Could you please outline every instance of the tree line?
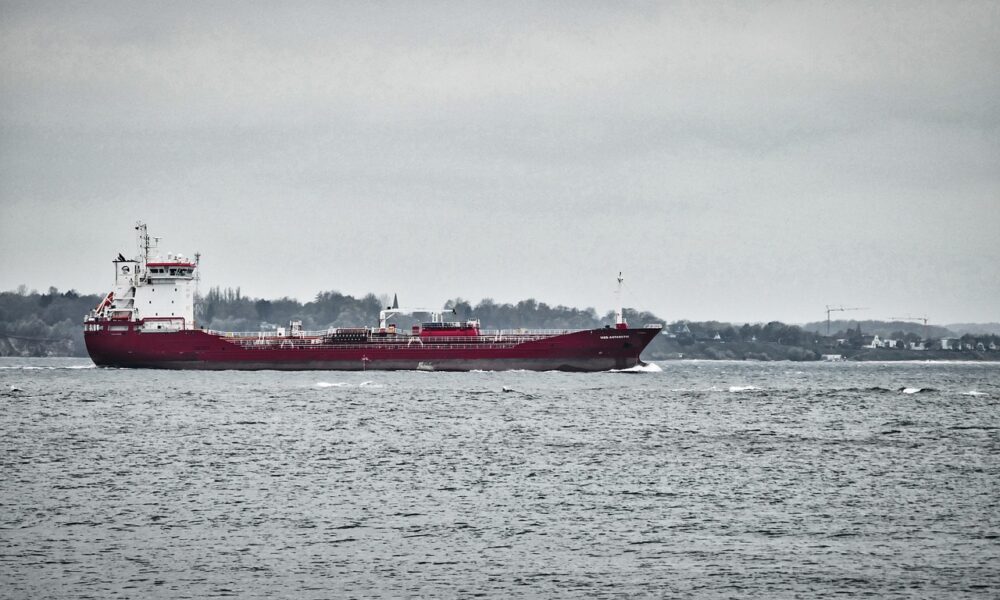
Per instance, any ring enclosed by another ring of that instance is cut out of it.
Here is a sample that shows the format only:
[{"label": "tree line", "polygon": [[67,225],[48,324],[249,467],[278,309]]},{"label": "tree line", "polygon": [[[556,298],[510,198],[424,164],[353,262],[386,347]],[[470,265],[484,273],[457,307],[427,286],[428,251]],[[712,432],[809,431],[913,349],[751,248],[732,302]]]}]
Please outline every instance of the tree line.
[{"label": "tree line", "polygon": [[[675,321],[666,325],[665,336],[659,336],[647,351],[651,359],[682,353],[692,357],[728,357],[745,358],[757,351],[751,344],[771,344],[771,354],[805,360],[818,357],[822,347],[830,346],[835,339],[847,339],[852,346],[860,344],[863,331],[906,342],[920,341],[920,325],[867,321],[862,329],[856,321],[851,328],[839,329],[828,338],[820,333],[815,323],[802,327],[777,321],[761,324],[735,324],[717,321]],[[391,305],[389,297],[370,294],[358,297],[325,290],[306,303],[289,297],[268,299],[245,296],[239,288],[214,287],[195,299],[196,322],[205,328],[222,331],[255,331],[283,326],[299,320],[305,330],[321,330],[333,327],[371,326],[377,323],[379,311]],[[74,290],[61,292],[53,286],[43,293],[20,286],[17,290],[0,292],[0,356],[86,355],[82,327],[83,318],[103,299],[103,295],[78,293]],[[603,327],[614,323],[614,312],[599,313],[593,308],[578,308],[549,304],[532,299],[506,304],[485,298],[476,303],[457,297],[446,302],[442,308],[447,320],[479,319],[483,329],[583,329]],[[625,309],[625,317],[632,326],[666,322],[653,313]],[[1000,345],[998,335],[966,335],[961,337],[963,343]],[[401,315],[391,320],[404,329],[425,318]],[[946,329],[938,328],[934,333],[946,332],[942,337],[959,337]]]},{"label": "tree line", "polygon": [[85,356],[82,325],[86,313],[93,309],[104,297],[94,294],[82,295],[74,290],[63,292],[52,286],[44,293],[29,291],[22,285],[17,290],[0,292],[0,356]]}]

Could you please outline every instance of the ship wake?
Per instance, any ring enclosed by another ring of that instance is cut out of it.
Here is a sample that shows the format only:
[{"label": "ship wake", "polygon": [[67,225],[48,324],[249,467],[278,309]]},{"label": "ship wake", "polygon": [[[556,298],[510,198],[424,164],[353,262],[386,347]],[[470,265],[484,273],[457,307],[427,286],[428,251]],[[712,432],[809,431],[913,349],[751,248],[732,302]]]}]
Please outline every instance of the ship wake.
[{"label": "ship wake", "polygon": [[625,369],[614,369],[609,372],[622,373],[659,373],[664,370],[658,365],[654,363],[641,363],[641,364]]}]

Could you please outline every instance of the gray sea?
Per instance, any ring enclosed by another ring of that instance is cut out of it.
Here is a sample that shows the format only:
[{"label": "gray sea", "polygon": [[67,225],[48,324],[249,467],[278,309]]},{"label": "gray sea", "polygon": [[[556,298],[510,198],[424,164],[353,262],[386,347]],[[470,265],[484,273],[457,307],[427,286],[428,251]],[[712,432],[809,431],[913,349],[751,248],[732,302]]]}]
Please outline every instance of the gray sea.
[{"label": "gray sea", "polygon": [[186,598],[579,597],[806,598],[838,595],[886,598],[997,598],[1000,588],[1000,364],[667,362],[633,373],[196,372],[96,369],[85,359],[1,359],[0,366],[0,595],[5,598]]}]

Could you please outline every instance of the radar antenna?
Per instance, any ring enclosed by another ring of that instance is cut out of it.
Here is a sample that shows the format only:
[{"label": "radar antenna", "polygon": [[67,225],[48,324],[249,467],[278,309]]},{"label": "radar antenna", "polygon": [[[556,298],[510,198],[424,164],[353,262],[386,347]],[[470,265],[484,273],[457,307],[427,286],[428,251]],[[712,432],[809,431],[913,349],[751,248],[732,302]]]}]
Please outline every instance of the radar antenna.
[{"label": "radar antenna", "polygon": [[149,261],[151,250],[155,250],[161,238],[149,236],[148,232],[147,225],[141,221],[137,221],[135,228],[137,232],[137,239],[142,267],[143,269]]},{"label": "radar antenna", "polygon": [[137,232],[137,242],[139,253],[139,257],[143,266],[148,263],[150,243],[150,238],[147,229],[147,225],[141,221],[137,221],[135,228]]}]

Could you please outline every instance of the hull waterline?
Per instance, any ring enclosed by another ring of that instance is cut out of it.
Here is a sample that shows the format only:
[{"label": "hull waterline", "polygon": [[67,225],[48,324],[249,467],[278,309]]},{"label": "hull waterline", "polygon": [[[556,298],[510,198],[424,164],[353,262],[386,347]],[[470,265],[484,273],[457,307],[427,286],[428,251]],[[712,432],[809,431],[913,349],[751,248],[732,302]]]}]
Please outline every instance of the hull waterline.
[{"label": "hull waterline", "polygon": [[596,371],[630,368],[640,364],[640,353],[659,331],[655,329],[595,329],[562,334],[516,343],[495,344],[488,340],[461,344],[448,343],[417,345],[382,341],[375,343],[320,347],[294,346],[256,347],[200,330],[191,330],[163,333],[144,333],[131,328],[127,331],[94,330],[85,332],[86,346],[96,365],[103,367],[213,370],[343,370],[347,371],[386,370],[465,371],[477,370]]}]

